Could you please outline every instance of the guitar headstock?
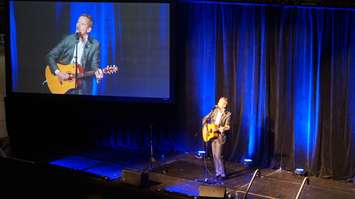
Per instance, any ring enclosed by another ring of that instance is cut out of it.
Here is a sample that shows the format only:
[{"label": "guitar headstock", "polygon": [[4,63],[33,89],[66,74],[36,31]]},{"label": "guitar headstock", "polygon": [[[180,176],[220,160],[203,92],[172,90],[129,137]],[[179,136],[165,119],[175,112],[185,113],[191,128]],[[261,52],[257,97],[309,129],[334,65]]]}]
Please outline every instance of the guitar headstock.
[{"label": "guitar headstock", "polygon": [[104,68],[102,70],[104,74],[111,74],[115,73],[119,70],[117,66],[115,65],[109,65]]}]

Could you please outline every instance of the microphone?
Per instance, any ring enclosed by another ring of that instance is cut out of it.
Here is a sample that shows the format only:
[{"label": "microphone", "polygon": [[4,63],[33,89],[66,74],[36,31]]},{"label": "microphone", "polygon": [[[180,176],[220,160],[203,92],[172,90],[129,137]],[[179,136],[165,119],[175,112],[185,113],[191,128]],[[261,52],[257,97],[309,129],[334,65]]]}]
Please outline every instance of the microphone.
[{"label": "microphone", "polygon": [[77,32],[76,31],[75,36],[78,41],[81,36],[79,32]]}]

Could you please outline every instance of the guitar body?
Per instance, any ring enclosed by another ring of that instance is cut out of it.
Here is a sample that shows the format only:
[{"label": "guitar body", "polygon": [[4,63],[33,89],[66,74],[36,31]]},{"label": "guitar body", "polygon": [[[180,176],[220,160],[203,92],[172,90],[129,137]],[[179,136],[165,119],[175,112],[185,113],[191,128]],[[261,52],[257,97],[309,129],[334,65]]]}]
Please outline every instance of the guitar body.
[{"label": "guitar body", "polygon": [[217,138],[219,134],[218,127],[217,125],[213,124],[205,124],[202,129],[202,134],[203,140],[204,142],[208,142],[210,140],[214,138]]},{"label": "guitar body", "polygon": [[[46,66],[45,73],[45,75],[48,87],[51,93],[58,94],[64,94],[70,90],[76,88],[75,82],[75,78],[70,78],[66,80],[60,80],[56,75],[52,73],[49,66]],[[61,64],[57,64],[59,70],[64,73],[68,73],[70,76],[74,77],[75,75],[75,64],[71,64],[65,65]],[[80,66],[78,66],[78,74],[82,74],[85,70]]]},{"label": "guitar body", "polygon": [[[75,78],[75,68],[76,68],[75,64],[71,64],[65,65],[61,64],[57,64],[58,69],[63,73],[67,73],[69,76],[69,78],[65,80],[62,80],[52,73],[49,66],[46,66],[45,71],[45,76],[48,87],[51,93],[58,94],[64,94],[68,92],[69,90],[78,88],[81,85],[83,78],[88,77],[95,76],[95,71],[92,71],[84,72],[84,68],[82,66],[78,65],[77,70],[77,78]],[[118,70],[117,66],[111,66],[111,65],[102,69],[102,73],[105,74],[112,74],[117,72]]]}]

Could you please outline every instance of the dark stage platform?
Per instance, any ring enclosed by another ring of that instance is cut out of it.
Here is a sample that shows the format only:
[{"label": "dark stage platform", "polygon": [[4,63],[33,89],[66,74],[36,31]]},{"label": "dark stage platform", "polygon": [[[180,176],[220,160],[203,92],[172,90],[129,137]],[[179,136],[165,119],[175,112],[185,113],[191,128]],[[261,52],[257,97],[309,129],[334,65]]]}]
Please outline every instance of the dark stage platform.
[{"label": "dark stage platform", "polygon": [[[64,154],[46,162],[29,161],[13,157],[1,158],[0,164],[2,181],[7,183],[4,190],[18,190],[14,192],[10,191],[11,198],[15,198],[23,192],[28,196],[52,198],[126,198],[130,197],[153,198],[193,198],[198,197],[202,194],[214,194],[223,192],[226,198],[243,198],[255,170],[242,164],[230,162],[225,163],[228,176],[225,180],[215,180],[212,163],[209,158],[204,159],[192,153],[170,153],[160,154],[156,161],[151,161],[149,154],[137,151],[97,149],[77,152],[70,154]],[[248,198],[295,198],[304,178],[287,171],[281,171],[269,169],[260,169],[261,176],[255,178],[248,194]],[[337,198],[347,199],[355,198],[355,183],[322,179],[315,177],[309,177],[310,183],[305,185],[299,198],[320,198],[324,199]],[[147,176],[147,183],[142,179],[137,177]],[[205,190],[200,193],[200,189]]]}]

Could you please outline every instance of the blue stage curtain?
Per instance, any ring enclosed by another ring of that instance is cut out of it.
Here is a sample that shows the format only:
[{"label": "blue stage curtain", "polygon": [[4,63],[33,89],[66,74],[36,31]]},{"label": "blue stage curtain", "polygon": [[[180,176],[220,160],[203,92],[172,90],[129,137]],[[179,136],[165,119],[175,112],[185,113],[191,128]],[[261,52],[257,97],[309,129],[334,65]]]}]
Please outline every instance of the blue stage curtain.
[{"label": "blue stage curtain", "polygon": [[[247,157],[262,165],[291,169],[302,167],[320,176],[330,176],[334,178],[346,178],[354,174],[355,162],[354,116],[355,112],[353,83],[354,65],[352,61],[355,49],[354,36],[355,10],[343,9],[259,5],[212,2],[191,2],[185,1],[179,5],[179,26],[181,63],[184,67],[184,74],[180,79],[186,87],[180,96],[186,112],[184,124],[187,132],[193,134],[200,129],[202,116],[206,115],[221,95],[229,98],[232,115],[232,127],[224,153],[229,160],[239,161]],[[201,136],[195,136],[196,147],[202,147]]]}]

